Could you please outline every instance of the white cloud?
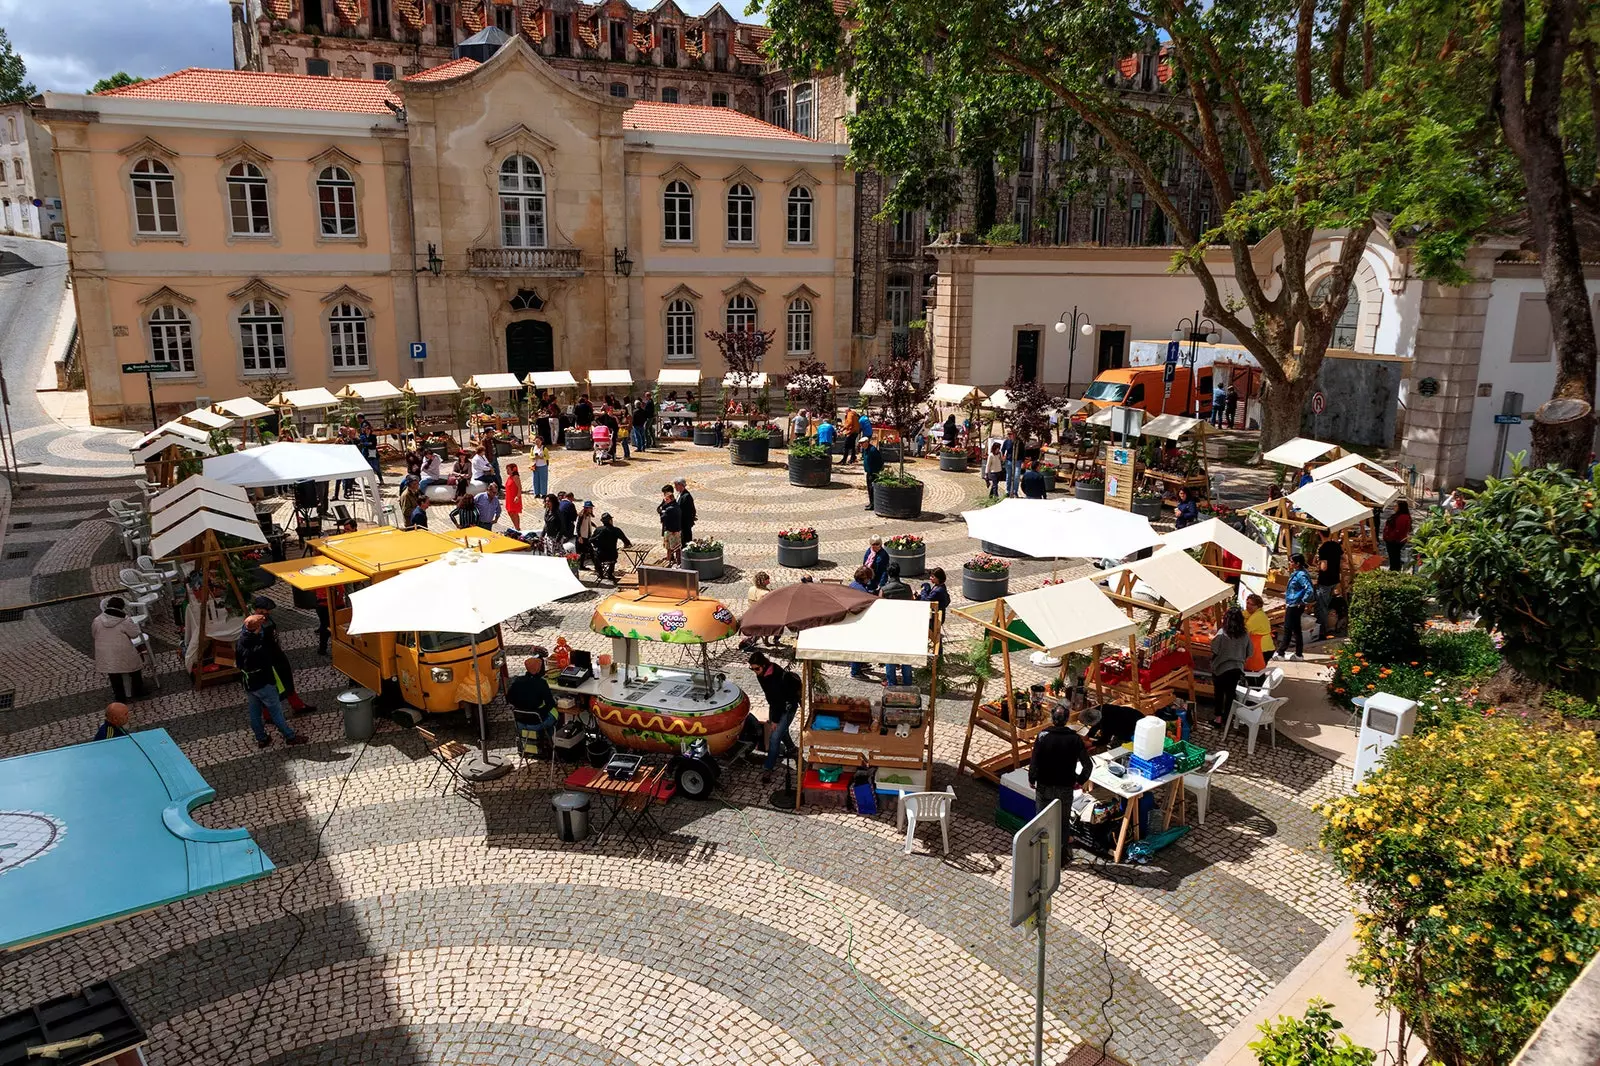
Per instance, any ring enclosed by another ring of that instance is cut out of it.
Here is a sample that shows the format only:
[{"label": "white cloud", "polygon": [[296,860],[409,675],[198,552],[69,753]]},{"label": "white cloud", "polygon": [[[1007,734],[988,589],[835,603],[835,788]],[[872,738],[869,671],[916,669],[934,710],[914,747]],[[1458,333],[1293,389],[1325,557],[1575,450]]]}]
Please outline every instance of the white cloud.
[{"label": "white cloud", "polygon": [[232,41],[228,0],[0,0],[0,22],[27,65],[29,79],[41,90],[84,92],[97,80],[121,70],[140,76],[152,77],[190,66],[232,68]]}]

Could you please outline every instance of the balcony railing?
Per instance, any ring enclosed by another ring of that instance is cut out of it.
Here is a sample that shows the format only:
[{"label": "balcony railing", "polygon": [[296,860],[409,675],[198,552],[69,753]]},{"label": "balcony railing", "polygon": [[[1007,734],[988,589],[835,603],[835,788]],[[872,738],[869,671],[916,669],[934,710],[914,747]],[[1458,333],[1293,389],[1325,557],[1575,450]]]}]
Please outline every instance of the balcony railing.
[{"label": "balcony railing", "polygon": [[576,248],[489,248],[473,248],[470,253],[471,270],[478,272],[521,275],[582,275],[581,250]]}]

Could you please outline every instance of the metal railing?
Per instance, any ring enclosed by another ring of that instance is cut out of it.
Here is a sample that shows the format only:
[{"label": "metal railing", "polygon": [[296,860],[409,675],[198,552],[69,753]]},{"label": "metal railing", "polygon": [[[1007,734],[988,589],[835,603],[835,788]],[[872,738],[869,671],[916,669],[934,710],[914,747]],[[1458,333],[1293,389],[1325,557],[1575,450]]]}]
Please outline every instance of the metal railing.
[{"label": "metal railing", "polygon": [[582,272],[581,250],[576,248],[475,248],[470,251],[470,268],[475,271],[533,274],[573,274]]}]

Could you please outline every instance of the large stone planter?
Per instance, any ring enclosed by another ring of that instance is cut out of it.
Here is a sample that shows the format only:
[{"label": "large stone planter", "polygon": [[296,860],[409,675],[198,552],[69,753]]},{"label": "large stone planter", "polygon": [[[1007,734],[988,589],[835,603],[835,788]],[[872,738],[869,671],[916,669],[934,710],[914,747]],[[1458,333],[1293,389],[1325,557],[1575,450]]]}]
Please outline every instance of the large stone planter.
[{"label": "large stone planter", "polygon": [[971,602],[986,602],[1007,595],[1009,586],[1009,570],[998,572],[979,572],[962,567],[962,593]]},{"label": "large stone planter", "polygon": [[902,460],[903,444],[897,443],[879,445],[879,454],[885,464],[898,463]]},{"label": "large stone planter", "polygon": [[941,453],[939,459],[939,470],[949,472],[966,472],[968,468],[968,458],[965,452],[960,453]]},{"label": "large stone planter", "polygon": [[816,565],[819,557],[820,538],[807,542],[798,542],[786,541],[780,538],[778,542],[778,566],[789,568],[808,568]]},{"label": "large stone planter", "polygon": [[450,442],[443,440],[430,440],[424,443],[423,448],[425,452],[435,454],[443,458],[448,458],[450,451]]},{"label": "large stone planter", "polygon": [[1130,509],[1133,514],[1140,515],[1151,520],[1156,520],[1160,518],[1163,510],[1163,504],[1160,498],[1143,499],[1136,497],[1131,501]]},{"label": "large stone planter", "polygon": [[1057,474],[1055,471],[1041,471],[1046,483],[1045,487],[1047,493],[1056,492],[1058,487]]},{"label": "large stone planter", "polygon": [[981,549],[985,554],[1006,558],[1027,558],[1024,553],[989,542],[980,540]]},{"label": "large stone planter", "polygon": [[888,485],[878,482],[873,485],[872,498],[874,511],[879,517],[895,519],[915,519],[921,515],[924,492],[924,486],[920,483],[908,486]]},{"label": "large stone planter", "polygon": [[733,465],[752,466],[764,466],[769,460],[770,442],[766,437],[759,439],[733,439],[731,447],[731,457]]},{"label": "large stone planter", "polygon": [[592,451],[593,447],[593,441],[592,434],[587,431],[579,431],[575,429],[568,429],[565,436],[565,446],[567,450]]},{"label": "large stone planter", "polygon": [[797,456],[791,453],[787,458],[788,483],[796,486],[822,488],[828,486],[831,480],[832,460],[829,456],[809,457]]},{"label": "large stone planter", "polygon": [[785,446],[785,440],[784,431],[780,428],[774,428],[770,431],[769,440],[769,444],[770,448],[781,448]]},{"label": "large stone planter", "polygon": [[1074,487],[1074,494],[1075,498],[1091,502],[1103,504],[1105,492],[1103,484],[1098,487],[1090,487],[1080,484]]},{"label": "large stone planter", "polygon": [[696,446],[711,447],[720,447],[720,432],[716,427],[708,428],[703,428],[696,426],[693,432],[693,442]]},{"label": "large stone planter", "polygon": [[508,438],[496,436],[495,441],[496,456],[504,458],[513,455],[513,442]]},{"label": "large stone planter", "polygon": [[686,548],[683,553],[684,567],[696,571],[701,582],[713,580],[723,576],[725,569],[723,549],[719,548],[710,553],[695,553]]},{"label": "large stone planter", "polygon": [[891,563],[898,565],[901,577],[908,578],[921,576],[925,575],[926,549],[925,544],[916,548],[902,551],[887,547],[885,549]]}]

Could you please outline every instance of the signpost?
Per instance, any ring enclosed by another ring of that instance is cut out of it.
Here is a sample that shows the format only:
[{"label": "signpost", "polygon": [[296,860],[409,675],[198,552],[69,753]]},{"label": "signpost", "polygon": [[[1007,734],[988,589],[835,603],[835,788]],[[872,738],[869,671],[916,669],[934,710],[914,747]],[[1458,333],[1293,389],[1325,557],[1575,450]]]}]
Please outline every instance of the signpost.
[{"label": "signpost", "polygon": [[1326,396],[1321,390],[1313,392],[1311,399],[1311,409],[1313,413],[1319,415],[1325,412],[1327,404]]},{"label": "signpost", "polygon": [[1013,839],[1013,873],[1010,897],[1010,923],[1013,928],[1026,924],[1034,926],[1038,937],[1034,1055],[1034,1066],[1042,1066],[1042,1041],[1044,1016],[1045,938],[1049,912],[1049,899],[1059,887],[1062,849],[1063,809],[1061,800],[1054,800],[1017,832]]},{"label": "signpost", "polygon": [[427,346],[426,342],[410,342],[409,349],[410,358],[419,361],[427,359]]},{"label": "signpost", "polygon": [[127,374],[141,373],[146,376],[151,418],[153,430],[159,427],[153,392],[153,374],[172,372],[177,368],[171,363],[155,361],[137,363],[126,363],[121,365],[122,373]]},{"label": "signpost", "polygon": [[1509,425],[1521,425],[1521,414],[1524,398],[1522,393],[1507,390],[1503,395],[1502,411],[1493,418],[1497,428],[1497,436],[1495,470],[1495,477],[1501,478],[1508,444]]}]

